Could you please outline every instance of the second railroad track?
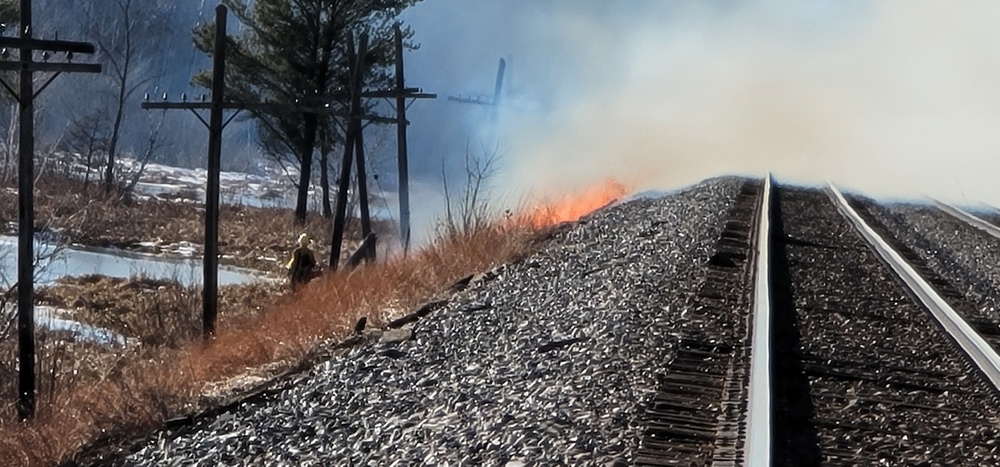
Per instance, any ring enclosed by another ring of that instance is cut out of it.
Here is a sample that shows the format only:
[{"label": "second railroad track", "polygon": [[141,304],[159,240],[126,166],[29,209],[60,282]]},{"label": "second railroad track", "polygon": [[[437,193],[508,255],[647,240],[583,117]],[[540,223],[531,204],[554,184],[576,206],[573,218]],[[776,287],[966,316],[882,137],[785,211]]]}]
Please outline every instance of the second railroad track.
[{"label": "second railroad track", "polygon": [[878,465],[1000,465],[1000,403],[997,399],[1000,369],[995,340],[977,330],[996,328],[1000,320],[978,316],[971,324],[965,319],[975,307],[943,277],[939,276],[871,214],[868,201],[844,195],[832,185],[823,189],[778,186],[770,181],[749,180],[735,200],[706,272],[696,309],[686,311],[672,360],[664,363],[657,394],[647,407],[636,465],[733,466]]}]

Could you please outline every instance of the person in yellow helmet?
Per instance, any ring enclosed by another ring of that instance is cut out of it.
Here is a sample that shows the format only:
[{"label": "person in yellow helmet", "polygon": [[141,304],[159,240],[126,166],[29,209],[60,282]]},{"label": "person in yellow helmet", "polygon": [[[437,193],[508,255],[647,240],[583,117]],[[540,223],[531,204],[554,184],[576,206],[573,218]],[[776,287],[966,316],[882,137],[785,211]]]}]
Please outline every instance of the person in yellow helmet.
[{"label": "person in yellow helmet", "polygon": [[293,251],[292,256],[287,265],[289,281],[293,289],[297,289],[301,285],[307,283],[314,278],[319,276],[321,272],[317,267],[317,263],[313,251],[309,248],[312,242],[308,233],[302,233],[298,238],[298,247]]}]

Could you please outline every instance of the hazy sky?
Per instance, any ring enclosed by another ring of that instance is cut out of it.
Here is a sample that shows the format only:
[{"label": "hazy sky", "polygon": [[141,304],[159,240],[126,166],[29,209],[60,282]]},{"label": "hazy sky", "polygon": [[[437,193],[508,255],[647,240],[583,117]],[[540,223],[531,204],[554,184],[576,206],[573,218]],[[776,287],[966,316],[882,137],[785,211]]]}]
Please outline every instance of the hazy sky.
[{"label": "hazy sky", "polygon": [[[984,1],[885,0],[877,2],[842,0],[677,1],[657,0],[425,0],[401,16],[414,30],[419,49],[407,52],[407,84],[440,95],[435,101],[418,101],[409,108],[415,227],[427,229],[441,210],[440,179],[442,161],[454,175],[467,150],[481,156],[483,147],[497,147],[504,160],[494,193],[508,202],[560,194],[612,178],[631,184],[637,190],[679,188],[721,174],[762,175],[770,171],[781,179],[818,184],[828,180],[875,196],[913,198],[929,195],[955,202],[1000,204],[1000,184],[996,183],[1000,145],[1000,3]],[[499,57],[508,59],[503,102],[496,123],[487,108],[448,101],[449,95],[491,96]],[[395,174],[393,128],[372,128],[365,139],[382,158],[373,169],[388,186]],[[185,35],[172,56],[179,77],[165,86],[180,90],[205,57],[194,54]],[[187,125],[188,140],[201,155],[205,132],[191,115],[170,116]],[[228,148],[253,143],[252,127],[235,125],[227,132]],[[185,13],[192,23],[201,2]]]},{"label": "hazy sky", "polygon": [[1000,4],[983,1],[791,1],[705,2],[566,0],[427,0],[402,16],[413,26],[422,49],[408,53],[408,83],[437,93],[491,92],[498,57],[510,57],[509,91],[497,126],[489,125],[488,111],[445,101],[413,104],[414,132],[421,134],[414,158],[432,168],[444,156],[463,151],[467,141],[497,141],[506,155],[503,189],[545,195],[592,184],[609,176],[641,188],[676,188],[715,175],[734,173],[761,175],[770,171],[783,179],[819,183],[828,180],[878,196],[920,197],[926,194],[960,202],[982,201],[1000,205],[1000,184],[996,183],[1000,141]]}]

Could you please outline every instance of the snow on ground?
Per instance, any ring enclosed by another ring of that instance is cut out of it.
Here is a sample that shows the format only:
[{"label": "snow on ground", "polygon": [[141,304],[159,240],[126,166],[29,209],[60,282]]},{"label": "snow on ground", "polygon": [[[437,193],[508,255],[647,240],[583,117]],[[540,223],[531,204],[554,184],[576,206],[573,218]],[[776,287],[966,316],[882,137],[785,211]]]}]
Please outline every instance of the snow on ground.
[{"label": "snow on ground", "polygon": [[[272,170],[265,171],[266,175],[224,171],[220,173],[220,182],[221,202],[226,203],[265,207],[292,207],[296,195],[296,191],[285,175]],[[149,163],[136,186],[136,192],[159,199],[198,203],[204,202],[207,171],[201,168],[185,168]],[[139,168],[139,161],[132,159],[122,160],[122,165],[125,172],[135,173]],[[310,191],[310,197],[318,196],[317,189]]]}]

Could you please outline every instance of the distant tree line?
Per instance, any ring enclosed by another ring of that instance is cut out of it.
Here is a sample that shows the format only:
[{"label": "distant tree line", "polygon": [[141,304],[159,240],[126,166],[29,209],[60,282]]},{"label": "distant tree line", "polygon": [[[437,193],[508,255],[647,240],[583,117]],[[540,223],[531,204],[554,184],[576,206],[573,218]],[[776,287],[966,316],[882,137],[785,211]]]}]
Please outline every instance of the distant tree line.
[{"label": "distant tree line", "polygon": [[[48,162],[57,154],[72,154],[83,160],[87,168],[83,180],[88,184],[95,178],[109,192],[114,188],[134,186],[141,171],[167,140],[160,134],[162,116],[141,112],[139,108],[140,91],[165,75],[169,66],[155,53],[165,38],[176,31],[170,17],[175,11],[175,2],[166,0],[106,0],[98,2],[33,1],[33,37],[44,39],[58,38],[94,43],[97,53],[92,57],[80,57],[80,61],[95,61],[104,65],[104,73],[92,76],[66,75],[56,78],[36,102],[37,158],[43,159],[35,171],[53,166]],[[0,151],[2,155],[0,181],[8,181],[16,169],[18,106],[13,97],[4,91],[0,96]],[[7,36],[19,36],[19,0],[3,0],[0,4],[0,18]],[[140,170],[131,172],[127,178],[117,171],[124,153],[140,161]],[[7,83],[16,84],[18,77],[14,72],[2,76]],[[49,77],[39,72],[36,76],[36,89]],[[52,57],[61,61],[67,57]]]},{"label": "distant tree line", "polygon": [[[105,71],[98,76],[60,76],[36,103],[39,159],[58,153],[74,154],[75,162],[87,166],[84,183],[99,182],[104,189],[133,186],[146,163],[154,159],[167,164],[189,165],[169,146],[189,139],[174,126],[164,130],[164,113],[143,111],[139,105],[149,91],[160,94],[159,84],[176,74],[178,54],[165,55],[164,43],[175,43],[180,36],[192,34],[195,47],[209,57],[198,63],[209,64],[214,38],[210,14],[189,33],[183,30],[178,3],[172,0],[106,0],[91,2],[60,0],[34,0],[35,38],[58,38],[95,43],[97,55],[79,60],[102,62]],[[329,96],[332,108],[346,111],[349,99],[345,94],[349,81],[347,39],[365,32],[371,43],[366,57],[365,89],[392,88],[390,69],[394,59],[392,27],[402,11],[421,0],[221,0],[231,10],[227,64],[227,98],[238,102],[292,102],[310,97]],[[254,123],[262,154],[299,176],[294,184],[299,193],[295,219],[305,220],[307,193],[317,168],[324,201],[330,199],[330,176],[337,173],[330,155],[342,153],[346,125],[342,117],[291,110],[256,110],[248,113],[244,120]],[[16,173],[17,105],[13,98],[2,91],[0,101],[0,182],[6,182]],[[0,22],[5,23],[7,36],[17,35],[19,0],[0,0]],[[200,70],[190,80],[195,86],[210,87],[211,70]],[[122,157],[130,157],[140,162],[139,172],[120,173]],[[2,78],[16,86],[17,75],[9,72]],[[328,201],[323,202],[323,215],[332,214]],[[412,38],[412,31],[404,27],[405,38]],[[194,6],[181,6],[188,15]]]}]

